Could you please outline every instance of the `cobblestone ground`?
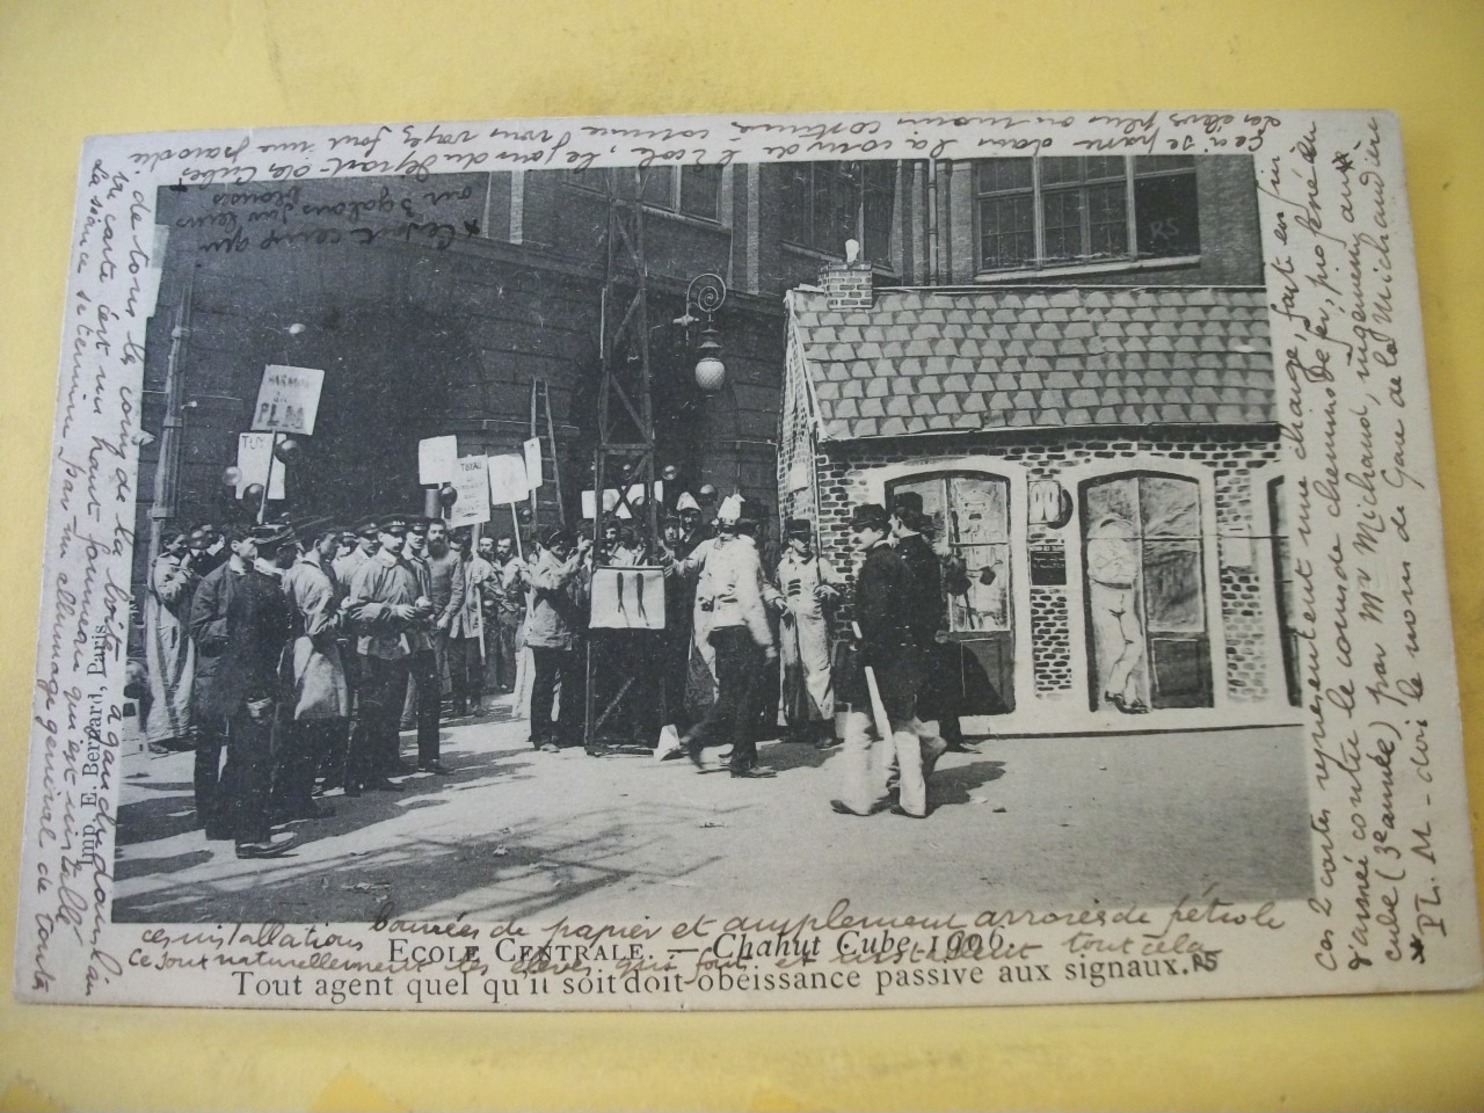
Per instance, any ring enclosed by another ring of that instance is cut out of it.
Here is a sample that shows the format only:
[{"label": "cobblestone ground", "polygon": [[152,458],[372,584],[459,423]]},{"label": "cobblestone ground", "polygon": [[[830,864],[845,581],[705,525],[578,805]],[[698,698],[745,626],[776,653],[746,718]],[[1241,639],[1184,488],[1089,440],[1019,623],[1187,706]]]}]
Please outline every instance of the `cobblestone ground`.
[{"label": "cobblestone ground", "polygon": [[527,747],[525,726],[505,703],[484,717],[445,725],[442,751],[450,776],[409,776],[403,792],[325,797],[338,811],[332,818],[294,823],[301,844],[280,860],[238,861],[229,842],[208,842],[193,824],[190,753],[126,756],[116,868],[115,920],[137,922],[367,922],[388,902],[403,917],[539,920],[677,918],[689,911],[793,914],[825,910],[841,897],[874,913],[1165,904],[1211,891],[1227,900],[1302,898],[1313,886],[1300,729],[1285,727],[1104,737],[997,737],[980,741],[978,754],[947,754],[930,784],[931,817],[920,822],[884,813],[866,818],[839,817],[827,805],[839,782],[839,753],[796,744],[764,743],[759,755],[777,777],[751,781],[638,755],[589,756],[580,749],[545,755]]}]

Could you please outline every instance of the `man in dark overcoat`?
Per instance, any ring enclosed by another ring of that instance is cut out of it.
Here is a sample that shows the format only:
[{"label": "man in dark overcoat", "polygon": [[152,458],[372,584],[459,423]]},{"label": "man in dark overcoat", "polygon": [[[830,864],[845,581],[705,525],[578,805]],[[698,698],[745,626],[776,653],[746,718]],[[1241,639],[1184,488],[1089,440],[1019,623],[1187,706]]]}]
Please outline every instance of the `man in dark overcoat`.
[{"label": "man in dark overcoat", "polygon": [[841,717],[843,741],[841,760],[845,776],[842,797],[830,803],[841,814],[867,815],[877,810],[884,795],[885,769],[893,758],[899,769],[899,804],[891,809],[894,813],[915,818],[926,818],[927,804],[915,708],[924,668],[916,633],[915,590],[908,567],[888,543],[889,519],[884,506],[864,503],[854,508],[850,524],[853,545],[864,559],[856,578],[853,603],[854,622],[858,635],[854,660],[843,672],[838,697],[846,709]]},{"label": "man in dark overcoat", "polygon": [[[203,727],[198,742],[196,765],[197,812],[209,838],[234,839],[238,858],[274,857],[283,853],[295,843],[292,834],[274,838],[271,833],[270,802],[274,734],[280,697],[279,667],[291,627],[289,608],[273,563],[279,549],[292,543],[291,532],[284,526],[258,526],[231,543],[231,557],[202,580],[193,599],[190,624],[198,655],[196,703]],[[228,756],[218,778],[216,768],[222,746]]]}]

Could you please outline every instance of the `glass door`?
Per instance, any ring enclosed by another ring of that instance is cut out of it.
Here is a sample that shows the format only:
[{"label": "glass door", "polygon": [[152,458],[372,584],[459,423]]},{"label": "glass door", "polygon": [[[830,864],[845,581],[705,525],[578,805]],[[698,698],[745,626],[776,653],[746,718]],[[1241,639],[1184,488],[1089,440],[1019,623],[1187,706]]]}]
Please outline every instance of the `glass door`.
[{"label": "glass door", "polygon": [[888,492],[888,501],[905,492],[919,493],[930,524],[934,549],[964,570],[967,576],[944,576],[948,590],[943,626],[948,638],[943,666],[952,670],[965,715],[1004,714],[1014,709],[1014,667],[1013,574],[1010,556],[1010,496],[1008,479],[980,474],[939,474],[895,483]]}]

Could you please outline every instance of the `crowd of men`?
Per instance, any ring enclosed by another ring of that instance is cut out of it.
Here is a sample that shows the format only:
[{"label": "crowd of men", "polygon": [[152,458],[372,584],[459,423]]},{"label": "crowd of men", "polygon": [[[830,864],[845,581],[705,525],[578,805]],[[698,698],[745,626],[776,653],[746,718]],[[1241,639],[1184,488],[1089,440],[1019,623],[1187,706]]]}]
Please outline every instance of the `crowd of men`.
[{"label": "crowd of men", "polygon": [[[370,791],[400,791],[399,777],[417,771],[441,776],[440,724],[444,718],[482,714],[486,693],[511,693],[517,685],[519,631],[527,611],[525,571],[509,540],[480,539],[477,553],[469,530],[450,531],[441,521],[388,516],[343,532],[326,521],[258,525],[229,536],[210,526],[167,535],[151,571],[144,612],[149,699],[144,714],[146,738],[152,750],[194,749],[195,820],[209,839],[234,840],[239,858],[276,857],[294,845],[294,835],[272,831],[286,821],[324,817],[334,810],[316,796],[339,787],[348,798]],[[417,733],[416,763],[401,758],[402,729]]]},{"label": "crowd of men", "polygon": [[[865,815],[885,809],[920,819],[928,813],[925,784],[942,752],[963,745],[941,655],[947,611],[941,557],[929,543],[920,497],[904,493],[891,506],[857,506],[849,528],[861,561],[852,585],[816,552],[811,522],[792,518],[784,524],[784,549],[768,573],[757,543],[758,522],[734,495],[706,514],[697,498],[683,493],[652,546],[615,524],[597,542],[553,526],[524,555],[514,541],[449,530],[443,521],[390,514],[343,532],[325,520],[260,524],[229,536],[211,526],[167,535],[151,570],[145,606],[148,740],[153,750],[194,749],[195,820],[208,839],[233,840],[238,858],[277,857],[296,842],[280,825],[334,813],[321,796],[338,787],[346,797],[402,790],[401,777],[417,772],[441,777],[440,723],[485,712],[484,697],[528,693],[531,747],[546,753],[585,743],[585,648],[593,568],[606,565],[661,569],[667,623],[657,636],[663,648],[648,676],[660,692],[656,757],[687,757],[705,769],[707,749],[720,749],[733,778],[772,776],[758,761],[757,742],[782,730],[785,741],[842,748],[843,788],[831,805],[840,814]],[[416,732],[415,763],[401,756],[401,732]],[[837,618],[847,602],[854,619],[843,638]]]}]

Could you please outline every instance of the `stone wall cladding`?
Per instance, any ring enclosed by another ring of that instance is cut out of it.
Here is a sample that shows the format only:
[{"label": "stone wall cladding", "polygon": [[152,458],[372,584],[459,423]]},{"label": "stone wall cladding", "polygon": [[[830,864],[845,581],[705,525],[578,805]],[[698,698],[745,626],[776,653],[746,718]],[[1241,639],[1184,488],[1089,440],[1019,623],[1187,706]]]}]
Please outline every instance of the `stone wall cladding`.
[{"label": "stone wall cladding", "polygon": [[[1251,555],[1249,564],[1234,564],[1219,538],[1208,539],[1218,552],[1220,610],[1227,644],[1225,666],[1229,702],[1260,702],[1282,686],[1282,661],[1268,660],[1267,647],[1278,620],[1261,590],[1263,562],[1268,561],[1266,511],[1253,506],[1253,468],[1262,476],[1277,473],[1260,465],[1277,463],[1282,450],[1276,438],[1253,439],[1250,429],[1219,437],[1204,429],[1197,440],[1191,432],[1177,430],[1166,433],[1125,432],[1108,438],[1027,438],[1011,442],[974,437],[922,438],[822,443],[814,456],[818,496],[817,526],[821,552],[845,575],[853,577],[857,562],[846,530],[852,506],[866,499],[864,472],[883,466],[930,464],[936,460],[981,454],[989,471],[998,461],[1022,467],[1028,479],[1059,479],[1066,469],[1096,462],[1128,461],[1131,470],[1158,470],[1161,459],[1202,465],[1212,473],[1219,532],[1238,541],[1230,550]],[[1071,644],[1070,607],[1082,605],[1080,586],[1069,583],[1066,588],[1032,588],[1031,631],[1019,633],[1018,650],[1032,653],[1036,692],[1048,694],[1072,689],[1075,667],[1081,667],[1086,651]],[[1032,546],[1061,545],[1069,572],[1075,567],[1070,547],[1078,543],[1075,515],[1067,527],[1029,526],[1026,539]],[[1015,575],[1029,576],[1027,553],[1016,553]]]}]

